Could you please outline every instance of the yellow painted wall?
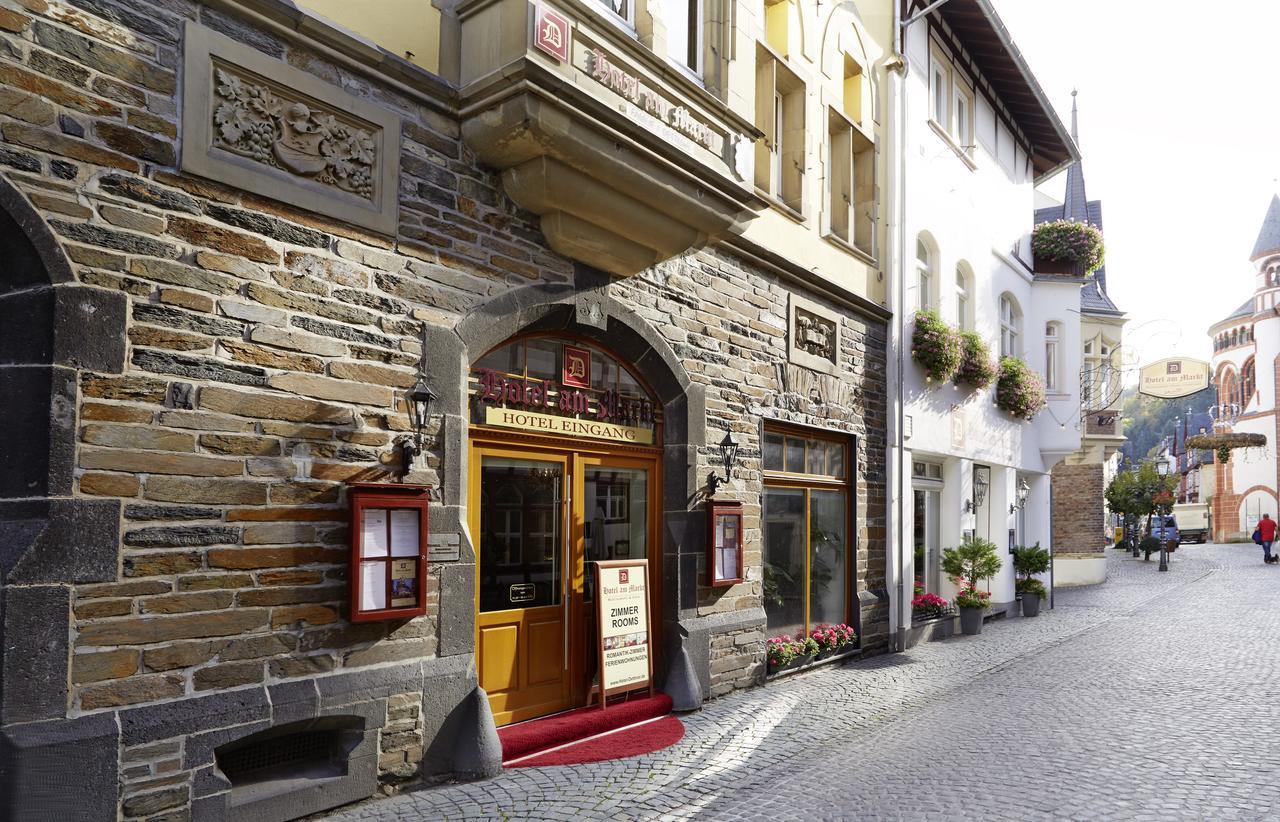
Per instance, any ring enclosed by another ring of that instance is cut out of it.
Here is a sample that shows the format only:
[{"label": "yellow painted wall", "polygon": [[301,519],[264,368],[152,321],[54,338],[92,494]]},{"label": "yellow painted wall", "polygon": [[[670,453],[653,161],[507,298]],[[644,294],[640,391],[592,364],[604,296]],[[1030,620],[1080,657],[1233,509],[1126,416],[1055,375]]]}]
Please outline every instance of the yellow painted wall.
[{"label": "yellow painted wall", "polygon": [[439,73],[440,11],[427,0],[299,0],[298,5],[313,11],[352,31],[364,36],[381,47],[433,73]]}]

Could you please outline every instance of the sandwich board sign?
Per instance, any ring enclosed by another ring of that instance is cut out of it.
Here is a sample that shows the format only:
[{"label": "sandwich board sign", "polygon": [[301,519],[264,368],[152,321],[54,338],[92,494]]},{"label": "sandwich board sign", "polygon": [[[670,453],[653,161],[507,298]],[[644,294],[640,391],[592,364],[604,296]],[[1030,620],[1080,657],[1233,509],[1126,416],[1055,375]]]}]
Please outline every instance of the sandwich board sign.
[{"label": "sandwich board sign", "polygon": [[596,578],[596,593],[599,646],[599,691],[602,709],[610,695],[645,688],[652,690],[652,637],[649,607],[648,564],[646,559],[592,561]]}]

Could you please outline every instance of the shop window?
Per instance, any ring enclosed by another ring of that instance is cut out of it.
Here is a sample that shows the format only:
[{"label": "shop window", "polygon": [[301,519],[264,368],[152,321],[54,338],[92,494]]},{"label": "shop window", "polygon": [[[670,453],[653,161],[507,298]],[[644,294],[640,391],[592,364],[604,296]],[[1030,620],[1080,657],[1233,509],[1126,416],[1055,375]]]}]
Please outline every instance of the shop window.
[{"label": "shop window", "polygon": [[764,455],[765,485],[763,497],[763,588],[768,629],[771,635],[801,635],[819,624],[850,622],[850,573],[852,568],[850,459],[848,439],[830,439],[806,433],[766,429]]},{"label": "shop window", "polygon": [[756,145],[755,185],[796,213],[803,213],[803,194],[806,144],[805,123],[805,86],[768,47],[760,46],[757,50],[756,125],[765,135]]}]

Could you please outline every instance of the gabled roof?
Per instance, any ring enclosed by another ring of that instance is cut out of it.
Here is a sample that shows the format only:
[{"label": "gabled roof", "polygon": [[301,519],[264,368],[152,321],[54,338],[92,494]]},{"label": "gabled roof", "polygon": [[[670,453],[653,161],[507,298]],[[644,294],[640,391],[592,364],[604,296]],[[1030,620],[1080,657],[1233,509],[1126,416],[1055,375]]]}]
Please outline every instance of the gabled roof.
[{"label": "gabled roof", "polygon": [[942,19],[964,46],[999,99],[1007,109],[1031,145],[1031,158],[1036,179],[1040,179],[1057,171],[1068,162],[1079,159],[1078,151],[1065,128],[989,0],[949,0],[933,12]]},{"label": "gabled roof", "polygon": [[1273,252],[1280,251],[1280,196],[1274,195],[1262,225],[1250,258],[1252,262]]}]

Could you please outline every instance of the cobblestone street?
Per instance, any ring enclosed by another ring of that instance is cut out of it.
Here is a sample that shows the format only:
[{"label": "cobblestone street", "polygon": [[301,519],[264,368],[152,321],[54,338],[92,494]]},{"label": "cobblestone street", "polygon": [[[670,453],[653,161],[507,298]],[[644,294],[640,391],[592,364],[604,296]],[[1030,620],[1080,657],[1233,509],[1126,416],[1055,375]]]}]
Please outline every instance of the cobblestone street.
[{"label": "cobblestone street", "polygon": [[885,656],[806,674],[723,699],[686,718],[687,736],[674,748],[634,759],[571,767],[508,770],[496,780],[421,790],[344,809],[329,819],[852,819],[1263,819],[1280,817],[1280,784],[1272,768],[1280,757],[1280,609],[1280,568],[1264,566],[1252,545],[1182,547],[1166,575],[1147,563],[1110,551],[1110,580],[1103,586],[1059,592],[1055,609],[1034,620],[1013,619],[988,623],[982,635],[920,645],[905,654]]}]

